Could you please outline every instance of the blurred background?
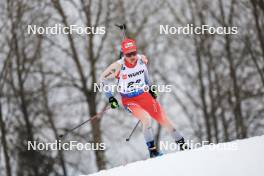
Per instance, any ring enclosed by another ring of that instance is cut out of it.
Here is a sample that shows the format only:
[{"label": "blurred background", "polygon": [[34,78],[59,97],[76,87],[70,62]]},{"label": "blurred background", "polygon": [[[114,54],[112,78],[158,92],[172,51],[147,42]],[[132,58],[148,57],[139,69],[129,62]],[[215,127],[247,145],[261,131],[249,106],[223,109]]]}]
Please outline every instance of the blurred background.
[{"label": "blurred background", "polygon": [[[122,34],[114,25],[123,23],[127,24],[127,35],[137,40],[139,52],[145,54],[149,60],[149,71],[154,84],[172,84],[172,92],[159,94],[158,99],[171,119],[187,139],[199,142],[206,140],[215,143],[224,142],[263,134],[264,130],[264,29],[264,0],[144,0],[125,1],[119,0],[1,0],[0,5],[0,125],[1,130],[0,155],[0,175],[35,176],[59,175],[70,176],[81,174],[87,174],[148,158],[148,152],[139,126],[129,142],[124,141],[138,121],[123,110],[109,110],[101,118],[83,126],[67,136],[63,141],[94,142],[105,142],[106,151],[27,151],[27,141],[54,142],[60,134],[86,120],[103,109],[108,102],[104,94],[93,91],[93,83],[97,82],[100,74],[108,65],[118,59]],[[160,35],[160,25],[183,26],[188,24],[199,26],[206,24],[213,26],[238,26],[238,35],[206,35]],[[106,31],[104,35],[37,35],[27,33],[27,25],[48,26],[56,25],[105,26]],[[153,126],[156,139],[164,141],[171,140],[166,132],[154,121]]]}]

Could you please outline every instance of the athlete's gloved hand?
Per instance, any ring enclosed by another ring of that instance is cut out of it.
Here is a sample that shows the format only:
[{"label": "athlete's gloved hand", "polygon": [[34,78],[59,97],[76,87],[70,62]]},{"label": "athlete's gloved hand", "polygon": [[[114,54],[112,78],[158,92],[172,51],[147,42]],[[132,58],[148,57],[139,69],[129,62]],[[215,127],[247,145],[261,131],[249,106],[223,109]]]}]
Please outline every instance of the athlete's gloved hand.
[{"label": "athlete's gloved hand", "polygon": [[154,99],[156,99],[158,95],[158,92],[157,91],[154,87],[150,87],[149,90],[149,92]]},{"label": "athlete's gloved hand", "polygon": [[112,109],[114,109],[118,107],[119,107],[119,105],[117,99],[113,97],[111,97],[109,98],[109,102],[110,104]]}]

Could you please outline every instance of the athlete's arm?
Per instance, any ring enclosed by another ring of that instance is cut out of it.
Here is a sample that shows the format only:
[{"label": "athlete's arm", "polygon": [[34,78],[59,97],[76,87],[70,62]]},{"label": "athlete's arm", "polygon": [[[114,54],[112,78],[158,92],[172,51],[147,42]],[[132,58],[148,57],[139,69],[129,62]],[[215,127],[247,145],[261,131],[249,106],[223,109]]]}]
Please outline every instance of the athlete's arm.
[{"label": "athlete's arm", "polygon": [[[117,75],[121,68],[121,63],[120,65],[117,61],[113,63],[104,70],[99,79],[99,83],[103,84],[103,86],[108,85],[111,79],[112,81]],[[111,91],[110,90],[106,92],[105,91],[105,95],[107,96],[107,98],[113,97],[113,95]]]},{"label": "athlete's arm", "polygon": [[120,70],[121,68],[121,63],[120,65],[117,61],[113,63],[104,70],[99,79],[100,82],[103,82],[107,80],[115,78],[115,77]]}]

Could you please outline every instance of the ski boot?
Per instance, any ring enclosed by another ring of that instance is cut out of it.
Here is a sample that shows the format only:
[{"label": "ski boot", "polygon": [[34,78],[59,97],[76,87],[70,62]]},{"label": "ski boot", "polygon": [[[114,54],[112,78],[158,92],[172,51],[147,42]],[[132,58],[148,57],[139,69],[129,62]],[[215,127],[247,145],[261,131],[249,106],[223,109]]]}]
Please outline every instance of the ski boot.
[{"label": "ski boot", "polygon": [[179,140],[175,142],[179,145],[181,151],[188,150],[190,149],[188,145],[187,146],[187,142],[186,144],[184,138],[182,138]]},{"label": "ski boot", "polygon": [[151,142],[147,142],[148,150],[149,150],[150,158],[154,158],[162,155],[162,153],[158,151],[154,143],[154,141],[149,141]]}]

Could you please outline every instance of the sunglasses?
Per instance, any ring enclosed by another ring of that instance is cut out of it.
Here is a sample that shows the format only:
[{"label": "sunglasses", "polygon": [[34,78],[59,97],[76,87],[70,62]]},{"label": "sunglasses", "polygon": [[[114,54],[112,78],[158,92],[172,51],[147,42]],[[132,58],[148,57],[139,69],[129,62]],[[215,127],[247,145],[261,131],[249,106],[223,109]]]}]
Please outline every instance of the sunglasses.
[{"label": "sunglasses", "polygon": [[137,55],[137,52],[133,52],[125,54],[126,57],[129,57]]}]

